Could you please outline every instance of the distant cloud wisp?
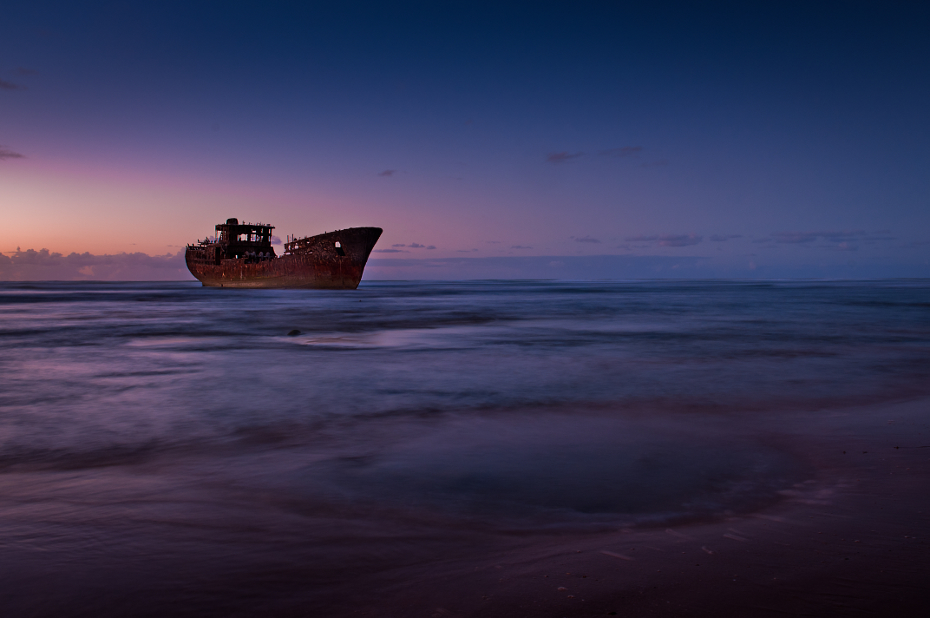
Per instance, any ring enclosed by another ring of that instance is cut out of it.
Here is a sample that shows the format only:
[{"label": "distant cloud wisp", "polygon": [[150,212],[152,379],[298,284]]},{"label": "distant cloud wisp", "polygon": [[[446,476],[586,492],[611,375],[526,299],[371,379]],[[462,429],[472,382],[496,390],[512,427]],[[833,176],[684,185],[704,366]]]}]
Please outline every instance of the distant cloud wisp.
[{"label": "distant cloud wisp", "polygon": [[770,239],[775,242],[781,244],[798,244],[809,243],[818,240],[821,236],[821,232],[778,232],[771,234]]},{"label": "distant cloud wisp", "polygon": [[0,160],[9,159],[25,158],[25,156],[21,154],[5,148],[5,147],[0,146]]},{"label": "distant cloud wisp", "polygon": [[555,153],[549,153],[546,158],[547,162],[555,164],[560,164],[570,159],[581,157],[585,153],[581,152],[571,154],[567,152],[559,152]]},{"label": "distant cloud wisp", "polygon": [[845,230],[843,231],[811,231],[807,232],[797,231],[775,232],[768,237],[754,241],[763,243],[772,242],[779,244],[807,244],[820,240],[835,243],[840,243],[854,241],[860,241],[865,242],[895,240],[895,237],[889,235],[891,230],[882,230],[875,232],[870,232],[863,230]]},{"label": "distant cloud wisp", "polygon": [[629,242],[651,242],[664,247],[682,247],[696,245],[703,241],[703,236],[692,234],[685,235],[681,234],[677,235],[668,234],[664,235],[649,235],[651,236],[642,235],[624,238]]},{"label": "distant cloud wisp", "polygon": [[411,249],[421,249],[432,250],[436,249],[436,245],[425,245],[414,242],[409,244],[397,243],[391,245],[391,249],[376,250],[376,252],[389,253],[404,252],[408,252],[410,251],[396,249],[405,247]]},{"label": "distant cloud wisp", "polygon": [[389,177],[393,176],[396,172],[398,170],[388,169],[387,169],[377,174],[379,175],[377,176],[384,177]]},{"label": "distant cloud wisp", "polygon": [[22,67],[19,67],[14,71],[16,75],[23,76],[33,76],[39,73],[35,70]]},{"label": "distant cloud wisp", "polygon": [[715,242],[724,242],[733,239],[742,238],[742,235],[738,234],[720,235],[715,234],[708,237],[709,240]]},{"label": "distant cloud wisp", "polygon": [[0,79],[0,89],[11,90],[24,90],[25,87],[17,84]]},{"label": "distant cloud wisp", "polygon": [[580,237],[574,238],[575,242],[584,243],[598,244],[601,242],[599,239],[589,236]]},{"label": "distant cloud wisp", "polygon": [[658,242],[659,246],[672,247],[680,247],[696,245],[703,241],[703,237],[698,235],[690,234],[688,235],[664,235],[659,237]]}]

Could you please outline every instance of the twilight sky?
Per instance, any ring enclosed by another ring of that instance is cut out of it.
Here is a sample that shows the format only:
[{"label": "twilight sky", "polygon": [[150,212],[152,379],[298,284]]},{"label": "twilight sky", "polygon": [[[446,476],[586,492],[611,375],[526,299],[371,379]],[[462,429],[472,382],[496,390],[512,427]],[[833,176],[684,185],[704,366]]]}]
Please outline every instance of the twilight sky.
[{"label": "twilight sky", "polygon": [[273,223],[280,237],[369,224],[385,228],[366,278],[719,276],[736,277],[930,276],[930,3],[756,3],[504,3],[456,2],[393,3],[73,2],[7,2],[0,26],[0,278],[187,278],[176,253],[228,217]]}]

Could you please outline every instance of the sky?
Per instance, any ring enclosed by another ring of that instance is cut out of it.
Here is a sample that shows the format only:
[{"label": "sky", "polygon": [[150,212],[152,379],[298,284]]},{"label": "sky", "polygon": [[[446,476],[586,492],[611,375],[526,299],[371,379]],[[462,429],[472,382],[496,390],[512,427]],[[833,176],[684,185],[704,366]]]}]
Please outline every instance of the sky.
[{"label": "sky", "polygon": [[930,259],[930,4],[915,2],[628,2],[425,2],[421,3],[47,2],[6,2],[0,29],[0,279],[184,279],[183,248],[229,217],[275,224],[277,236],[306,235],[353,226],[379,226],[385,230],[366,271],[366,278],[929,277]]}]

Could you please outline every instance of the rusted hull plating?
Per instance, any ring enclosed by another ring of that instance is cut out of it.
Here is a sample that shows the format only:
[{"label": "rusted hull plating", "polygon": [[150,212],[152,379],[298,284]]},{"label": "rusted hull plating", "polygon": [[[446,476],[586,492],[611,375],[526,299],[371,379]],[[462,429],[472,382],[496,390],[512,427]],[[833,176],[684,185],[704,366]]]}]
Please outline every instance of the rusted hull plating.
[{"label": "rusted hull plating", "polygon": [[382,232],[381,228],[362,228],[351,228],[310,237],[299,241],[299,247],[281,256],[263,260],[244,258],[234,259],[214,258],[217,249],[208,245],[202,248],[188,248],[185,257],[189,270],[204,286],[213,287],[248,288],[270,288],[357,289],[368,258]]}]

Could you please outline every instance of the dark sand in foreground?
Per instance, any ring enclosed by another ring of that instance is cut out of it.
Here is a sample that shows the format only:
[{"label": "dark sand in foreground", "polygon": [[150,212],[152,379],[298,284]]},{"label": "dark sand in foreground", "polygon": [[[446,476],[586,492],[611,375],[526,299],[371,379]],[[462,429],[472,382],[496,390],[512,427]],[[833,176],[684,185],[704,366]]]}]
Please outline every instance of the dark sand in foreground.
[{"label": "dark sand in foreground", "polygon": [[784,500],[772,507],[750,515],[661,529],[629,529],[603,534],[515,538],[476,549],[469,558],[449,558],[376,577],[377,583],[365,590],[347,583],[330,601],[326,614],[365,616],[675,616],[768,616],[791,615],[830,616],[924,616],[930,606],[930,432],[930,400],[919,400],[887,407],[828,413],[815,422],[784,418],[785,427],[805,427],[795,438],[797,450],[816,468],[818,476],[784,493]]},{"label": "dark sand in foreground", "polygon": [[[255,516],[256,506],[269,499],[258,490],[244,492],[238,507],[228,500],[219,520],[204,485],[145,476],[144,469],[105,468],[75,486],[66,470],[35,489],[42,512],[29,506],[28,496],[7,495],[8,519],[45,520],[41,535],[31,527],[4,548],[0,601],[9,616],[232,616],[421,617],[740,616],[925,616],[930,605],[930,553],[930,399],[874,407],[765,415],[752,421],[752,431],[770,437],[804,464],[807,475],[763,510],[684,524],[555,533],[530,530],[504,532],[423,515],[393,518],[381,508],[329,515],[282,508]],[[106,495],[106,487],[124,488],[129,480],[141,489],[116,501]],[[55,553],[75,556],[74,561],[55,560]],[[246,467],[260,468],[260,460],[247,460]],[[100,497],[100,506],[79,496]],[[46,507],[50,493],[57,497],[52,507]],[[693,423],[709,422],[698,414]]]}]

